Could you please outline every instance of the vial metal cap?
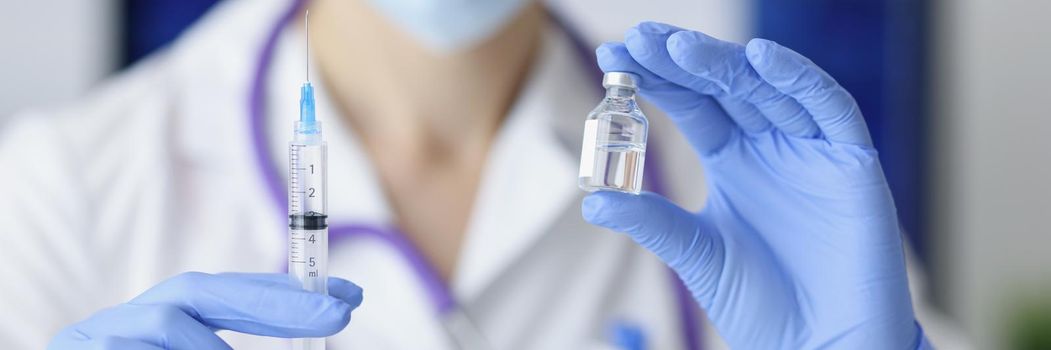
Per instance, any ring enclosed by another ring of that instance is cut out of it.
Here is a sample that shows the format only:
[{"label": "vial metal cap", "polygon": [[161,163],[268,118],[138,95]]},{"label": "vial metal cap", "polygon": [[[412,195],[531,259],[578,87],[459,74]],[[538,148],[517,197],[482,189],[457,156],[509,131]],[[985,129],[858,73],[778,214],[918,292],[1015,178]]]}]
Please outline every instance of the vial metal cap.
[{"label": "vial metal cap", "polygon": [[639,78],[636,74],[625,72],[608,72],[604,74],[603,81],[603,87],[607,88],[614,86],[629,87],[627,88],[637,89],[637,82]]}]

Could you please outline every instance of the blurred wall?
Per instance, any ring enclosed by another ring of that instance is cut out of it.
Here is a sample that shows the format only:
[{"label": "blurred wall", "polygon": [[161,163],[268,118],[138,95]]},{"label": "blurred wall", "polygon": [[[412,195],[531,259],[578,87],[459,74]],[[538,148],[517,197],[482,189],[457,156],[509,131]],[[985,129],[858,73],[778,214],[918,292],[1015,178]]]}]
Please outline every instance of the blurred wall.
[{"label": "blurred wall", "polygon": [[119,58],[122,66],[127,66],[144,57],[175,39],[220,0],[118,0],[124,12],[122,23],[125,29],[121,34],[123,56]]},{"label": "blurred wall", "polygon": [[32,106],[51,105],[68,101],[80,95],[114,68],[119,53],[117,49],[117,17],[115,0],[37,0],[29,1],[5,0],[0,3],[0,78],[0,124],[15,111]]},{"label": "blurred wall", "polygon": [[[941,286],[938,294],[944,297],[949,310],[961,318],[978,343],[976,348],[1008,348],[1009,326],[1021,310],[1031,309],[1051,299],[1051,231],[1048,227],[1051,210],[1051,118],[1047,105],[1051,102],[1051,27],[1046,16],[1051,12],[1051,2],[1024,0],[941,0],[934,12],[938,17],[934,54],[936,110],[932,126],[934,145],[930,158],[934,162],[933,227],[936,237],[937,274],[931,274]],[[1051,324],[1043,323],[1044,332],[1051,332]]]}]

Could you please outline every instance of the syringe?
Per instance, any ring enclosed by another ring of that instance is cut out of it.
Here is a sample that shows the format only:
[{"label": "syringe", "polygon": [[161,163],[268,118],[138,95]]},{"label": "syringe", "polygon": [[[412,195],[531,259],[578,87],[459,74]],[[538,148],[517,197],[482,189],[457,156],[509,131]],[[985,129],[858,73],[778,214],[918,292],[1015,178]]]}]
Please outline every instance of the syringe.
[{"label": "syringe", "polygon": [[[301,89],[299,120],[295,122],[292,140],[289,144],[289,254],[288,269],[291,280],[306,290],[327,294],[328,233],[327,222],[327,144],[322,140],[321,123],[315,119],[315,107],[313,90],[309,77],[309,32],[307,28],[307,78]],[[292,350],[325,350],[325,338],[302,338],[292,340]],[[308,28],[308,11],[303,25]]]}]

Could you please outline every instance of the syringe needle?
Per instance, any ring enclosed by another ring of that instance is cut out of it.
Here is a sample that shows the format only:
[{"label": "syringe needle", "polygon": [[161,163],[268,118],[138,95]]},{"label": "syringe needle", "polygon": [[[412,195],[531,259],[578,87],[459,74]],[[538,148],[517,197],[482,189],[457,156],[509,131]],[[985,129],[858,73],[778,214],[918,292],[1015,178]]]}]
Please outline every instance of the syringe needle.
[{"label": "syringe needle", "polygon": [[305,12],[304,26],[307,46],[306,53],[306,82],[310,82],[310,45],[309,22],[309,8]]}]

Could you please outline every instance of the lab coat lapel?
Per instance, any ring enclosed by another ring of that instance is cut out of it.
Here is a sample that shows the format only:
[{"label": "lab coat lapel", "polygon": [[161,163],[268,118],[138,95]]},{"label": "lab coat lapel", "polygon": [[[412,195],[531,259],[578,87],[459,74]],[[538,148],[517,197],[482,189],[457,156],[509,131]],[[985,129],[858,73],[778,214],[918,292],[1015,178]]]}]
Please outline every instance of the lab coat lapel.
[{"label": "lab coat lapel", "polygon": [[[580,195],[576,187],[579,141],[567,141],[565,135],[576,135],[571,139],[579,139],[579,126],[596,98],[594,88],[588,86],[578,58],[573,55],[568,42],[559,31],[548,32],[530,77],[493,144],[483,175],[452,285],[453,291],[461,302],[468,303],[518,260],[541,236],[550,231],[555,219],[569,210],[577,210],[575,204]],[[561,125],[573,125],[567,131]]]}]

